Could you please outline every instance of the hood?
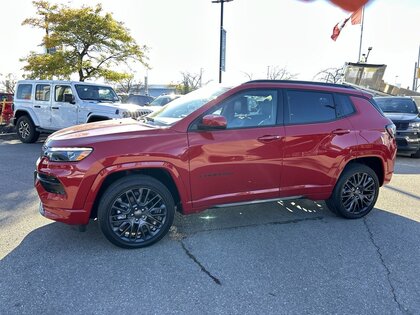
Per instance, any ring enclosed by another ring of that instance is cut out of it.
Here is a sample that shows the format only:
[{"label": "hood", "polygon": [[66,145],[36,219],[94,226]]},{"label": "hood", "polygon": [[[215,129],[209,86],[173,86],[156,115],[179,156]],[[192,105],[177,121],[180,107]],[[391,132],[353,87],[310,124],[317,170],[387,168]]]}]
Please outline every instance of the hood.
[{"label": "hood", "polygon": [[135,132],[142,131],[152,131],[158,129],[162,129],[155,126],[151,126],[143,124],[130,118],[125,119],[109,120],[85,124],[79,125],[74,126],[60,130],[56,132],[49,136],[48,141],[56,140],[60,141],[61,140],[78,139],[92,137],[96,137],[111,136],[119,134]]},{"label": "hood", "polygon": [[162,108],[162,106],[154,106],[150,105],[146,106],[138,106],[138,105],[136,106],[142,110],[147,110],[153,112],[157,110]]},{"label": "hood", "polygon": [[126,104],[118,102],[116,103],[104,102],[88,101],[84,101],[84,103],[86,106],[93,105],[98,106],[98,105],[104,108],[105,109],[109,109],[115,111],[116,109],[130,111],[138,111],[139,107],[138,105],[132,104]]},{"label": "hood", "polygon": [[385,116],[393,121],[400,122],[409,122],[417,120],[418,116],[418,114],[408,113],[391,113],[385,112],[384,114]]}]

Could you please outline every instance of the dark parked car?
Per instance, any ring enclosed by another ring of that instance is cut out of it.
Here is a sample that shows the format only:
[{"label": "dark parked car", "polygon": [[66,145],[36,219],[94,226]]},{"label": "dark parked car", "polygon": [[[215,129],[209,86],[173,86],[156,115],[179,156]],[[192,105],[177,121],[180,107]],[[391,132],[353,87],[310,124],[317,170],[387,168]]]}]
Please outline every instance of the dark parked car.
[{"label": "dark parked car", "polygon": [[138,105],[142,106],[150,104],[154,99],[153,97],[146,95],[144,95],[130,94],[124,102],[125,103],[135,104]]},{"label": "dark parked car", "polygon": [[150,103],[149,105],[152,106],[160,107],[165,105],[170,102],[180,97],[182,95],[171,94],[167,94],[165,95],[161,95],[159,96]]},{"label": "dark parked car", "polygon": [[413,99],[409,97],[376,97],[375,100],[386,116],[392,120],[396,127],[397,131],[396,138],[398,149],[399,151],[409,153],[413,157],[420,158],[420,123],[419,110]]},{"label": "dark parked car", "polygon": [[325,200],[328,207],[339,216],[351,219],[361,218],[372,210],[378,197],[379,187],[391,181],[396,153],[395,126],[373,103],[370,95],[347,86],[309,82],[261,80],[247,82],[236,87],[208,86],[178,98],[140,121],[126,119],[81,125],[59,131],[48,137],[43,147],[42,155],[37,161],[35,186],[40,198],[40,213],[48,218],[69,224],[86,225],[91,218],[96,218],[103,233],[111,242],[121,247],[136,248],[151,245],[165,236],[173,222],[175,211],[190,214],[210,208],[269,202],[285,199],[308,198],[314,200]]}]

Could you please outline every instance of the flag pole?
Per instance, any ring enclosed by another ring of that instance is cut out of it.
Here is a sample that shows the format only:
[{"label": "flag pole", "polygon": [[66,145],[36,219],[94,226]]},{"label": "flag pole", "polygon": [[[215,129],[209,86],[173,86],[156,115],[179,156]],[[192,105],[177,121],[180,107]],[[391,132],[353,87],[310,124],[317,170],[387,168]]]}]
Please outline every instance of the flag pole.
[{"label": "flag pole", "polygon": [[362,10],[362,16],[361,29],[360,40],[359,49],[358,62],[361,62],[361,52],[362,46],[363,34],[364,18],[364,11],[365,7],[363,5]]}]

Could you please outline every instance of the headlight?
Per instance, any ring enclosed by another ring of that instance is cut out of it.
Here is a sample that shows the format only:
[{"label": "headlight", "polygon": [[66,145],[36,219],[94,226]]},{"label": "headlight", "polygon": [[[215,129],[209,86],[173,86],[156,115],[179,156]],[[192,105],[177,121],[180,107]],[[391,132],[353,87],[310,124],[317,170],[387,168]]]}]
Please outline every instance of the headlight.
[{"label": "headlight", "polygon": [[413,122],[409,123],[409,128],[416,129],[420,129],[420,122]]},{"label": "headlight", "polygon": [[85,158],[90,155],[93,150],[92,148],[79,148],[75,147],[71,148],[56,148],[52,147],[54,148],[48,148],[45,150],[43,155],[47,157],[50,161],[57,162],[75,162],[83,160]]},{"label": "headlight", "polygon": [[130,117],[130,113],[126,111],[122,112],[122,114],[123,118],[129,118]]}]

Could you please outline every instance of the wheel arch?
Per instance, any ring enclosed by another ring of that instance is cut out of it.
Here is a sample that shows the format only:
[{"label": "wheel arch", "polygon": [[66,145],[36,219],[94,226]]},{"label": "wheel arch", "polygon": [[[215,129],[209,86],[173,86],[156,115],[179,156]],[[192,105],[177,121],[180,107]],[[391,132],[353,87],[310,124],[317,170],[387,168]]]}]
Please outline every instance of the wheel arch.
[{"label": "wheel arch", "polygon": [[90,218],[96,218],[97,216],[98,208],[101,198],[107,189],[112,183],[121,178],[132,175],[146,175],[156,179],[166,186],[170,192],[173,197],[178,212],[183,212],[183,201],[181,188],[177,185],[174,174],[166,168],[158,167],[152,167],[150,168],[133,168],[122,170],[111,171],[101,180],[100,187],[97,192],[92,203],[90,214]]},{"label": "wheel arch", "polygon": [[32,114],[30,110],[26,109],[25,110],[19,109],[15,111],[14,116],[14,125],[16,126],[18,119],[23,116],[28,116],[28,117],[36,127],[39,126],[39,122],[36,117],[36,115]]},{"label": "wheel arch", "polygon": [[[347,168],[350,166],[348,165],[356,164],[360,164],[365,165],[373,170],[377,176],[381,187],[384,183],[385,174],[384,167],[384,162],[381,157],[375,156],[367,156],[365,157],[358,157],[348,161],[348,162],[342,170],[340,174]],[[338,180],[339,176],[337,179]]]},{"label": "wheel arch", "polygon": [[95,114],[88,116],[87,121],[87,123],[88,123],[100,121],[109,120],[110,118],[106,116],[100,115],[96,115]]}]

